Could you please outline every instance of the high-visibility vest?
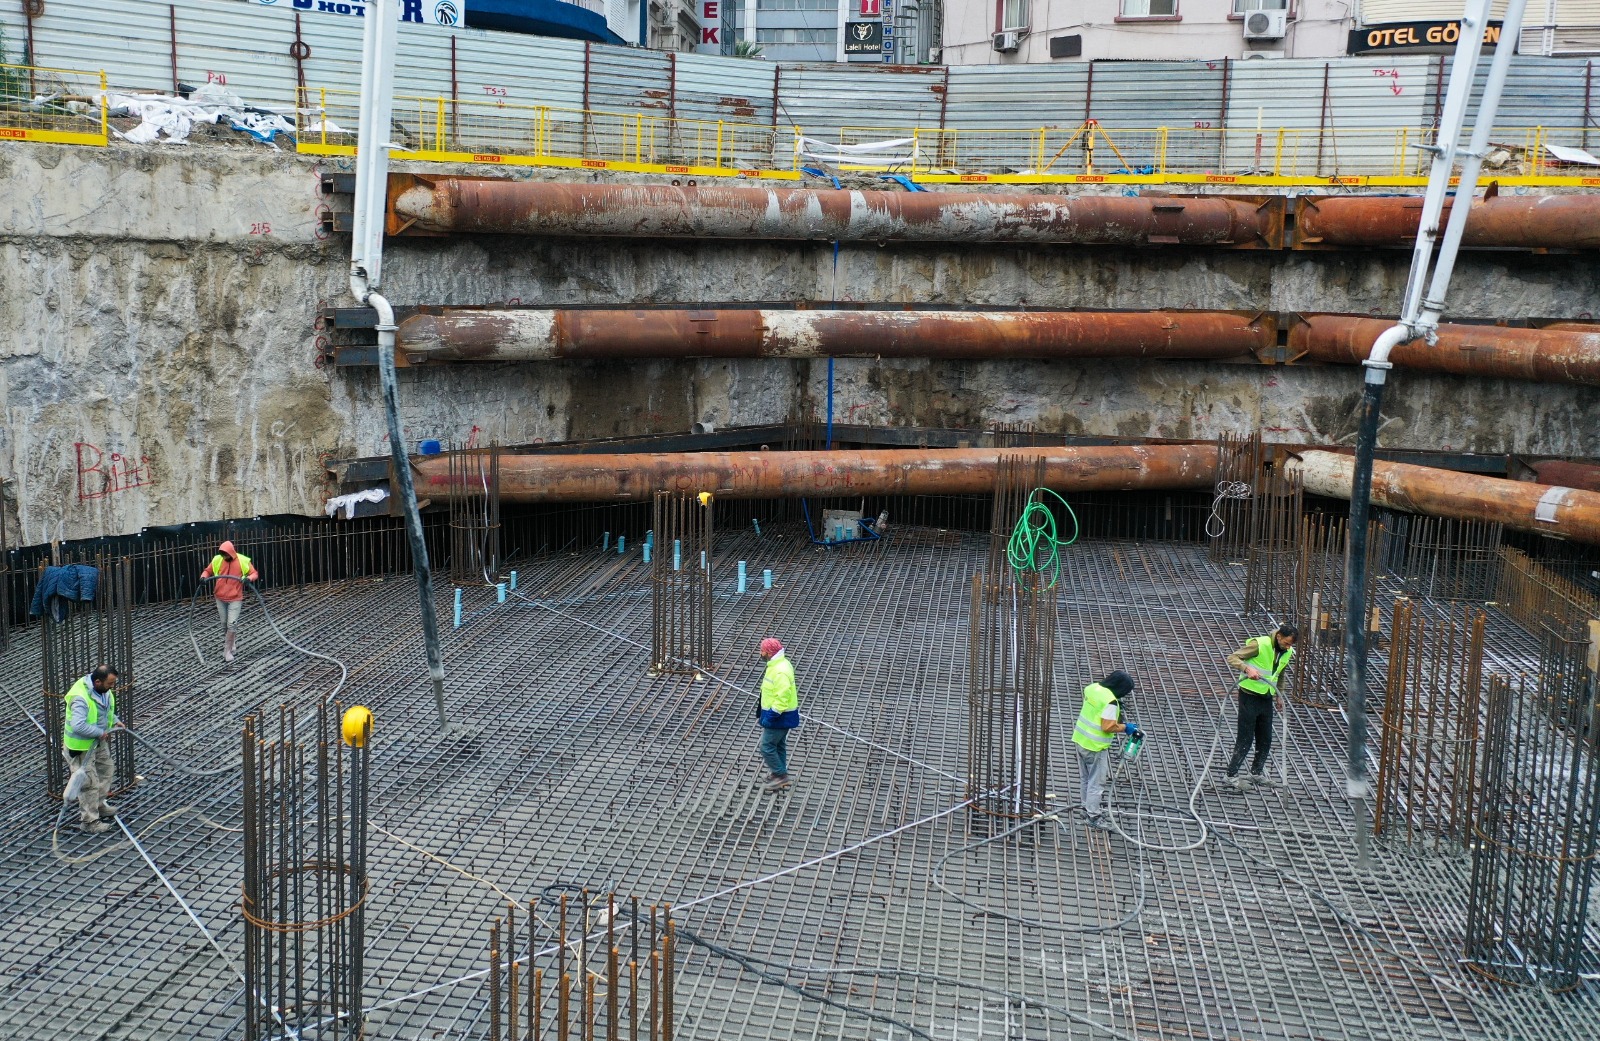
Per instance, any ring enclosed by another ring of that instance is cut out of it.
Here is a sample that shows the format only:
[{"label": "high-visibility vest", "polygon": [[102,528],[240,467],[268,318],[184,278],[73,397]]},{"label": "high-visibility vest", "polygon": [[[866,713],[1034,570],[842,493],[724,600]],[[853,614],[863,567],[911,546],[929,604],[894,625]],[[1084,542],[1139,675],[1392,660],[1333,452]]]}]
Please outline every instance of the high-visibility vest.
[{"label": "high-visibility vest", "polygon": [[1101,729],[1100,721],[1107,713],[1107,707],[1117,704],[1116,716],[1120,722],[1121,709],[1113,692],[1108,688],[1098,683],[1092,683],[1085,688],[1083,705],[1074,729],[1073,741],[1088,752],[1102,752],[1112,745],[1113,737]]},{"label": "high-visibility vest", "polygon": [[760,711],[757,718],[762,727],[791,729],[799,725],[797,683],[793,666],[784,653],[780,652],[768,660],[761,685]]},{"label": "high-visibility vest", "polygon": [[[1239,686],[1243,689],[1256,694],[1269,697],[1275,694],[1278,681],[1294,655],[1294,647],[1287,648],[1278,658],[1273,636],[1267,635],[1255,638],[1256,655],[1246,663],[1253,665],[1263,673],[1264,679],[1260,680],[1241,678]],[[1278,660],[1274,666],[1274,657]]]},{"label": "high-visibility vest", "polygon": [[235,559],[241,569],[238,577],[221,575],[226,562],[223,556],[219,553],[214,556],[211,562],[209,570],[213,576],[221,576],[240,583],[242,592],[242,581],[250,575],[252,568],[251,558],[243,554],[235,554]]},{"label": "high-visibility vest", "polygon": [[[91,681],[89,675],[79,679],[69,690],[65,697],[64,744],[69,751],[84,752],[94,747],[96,739],[75,737],[71,729],[72,701],[76,698],[85,699],[87,703],[87,711],[86,720],[89,725],[99,724],[99,705],[91,693]],[[115,694],[112,690],[108,695],[110,713],[113,720],[115,719]]]}]

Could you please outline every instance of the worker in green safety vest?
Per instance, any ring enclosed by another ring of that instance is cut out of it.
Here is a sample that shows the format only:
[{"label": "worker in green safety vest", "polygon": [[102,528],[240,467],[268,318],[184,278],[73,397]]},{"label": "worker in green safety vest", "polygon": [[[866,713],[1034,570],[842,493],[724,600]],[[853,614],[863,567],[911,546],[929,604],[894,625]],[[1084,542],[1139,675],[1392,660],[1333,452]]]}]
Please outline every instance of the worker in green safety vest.
[{"label": "worker in green safety vest", "polygon": [[793,664],[786,656],[782,642],[769,636],[760,643],[760,654],[766,661],[760,692],[757,720],[763,732],[759,750],[771,774],[765,788],[771,793],[789,786],[791,782],[788,765],[787,739],[790,731],[800,725],[797,683]]},{"label": "worker in green safety vest", "polygon": [[[1279,783],[1265,775],[1265,764],[1271,749],[1274,708],[1281,678],[1294,656],[1294,645],[1298,634],[1295,625],[1283,624],[1274,633],[1249,640],[1227,658],[1229,666],[1239,674],[1237,734],[1233,755],[1228,765],[1225,786],[1244,792],[1253,786],[1276,787]],[[1255,750],[1249,778],[1240,776],[1240,771],[1253,743]]]},{"label": "worker in green safety vest", "polygon": [[1109,750],[1117,733],[1137,735],[1140,728],[1123,720],[1123,707],[1134,687],[1134,680],[1125,672],[1118,670],[1111,673],[1101,681],[1085,687],[1079,716],[1074,727],[1073,740],[1078,747],[1081,787],[1081,804],[1090,827],[1102,830],[1112,830],[1104,814],[1104,794],[1110,768]]},{"label": "worker in green safety vest", "polygon": [[76,681],[64,698],[63,753],[72,775],[66,788],[69,793],[76,787],[81,829],[92,834],[109,831],[108,821],[117,814],[118,808],[104,800],[115,778],[115,769],[108,745],[108,734],[123,727],[116,714],[115,695],[118,673],[108,665],[99,665],[92,672]]}]

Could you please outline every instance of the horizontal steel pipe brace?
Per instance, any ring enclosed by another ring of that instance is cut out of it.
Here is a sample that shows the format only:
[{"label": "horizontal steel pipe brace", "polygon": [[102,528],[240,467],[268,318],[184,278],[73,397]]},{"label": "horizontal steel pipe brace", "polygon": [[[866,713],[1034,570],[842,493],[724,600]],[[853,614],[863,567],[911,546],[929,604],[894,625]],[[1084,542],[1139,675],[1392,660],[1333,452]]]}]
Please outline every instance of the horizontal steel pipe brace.
[{"label": "horizontal steel pipe brace", "polygon": [[[576,502],[649,501],[656,491],[712,492],[724,498],[739,499],[851,495],[985,494],[991,491],[1001,451],[988,449],[775,452],[771,451],[610,455],[501,455],[500,488],[504,502]],[[1214,444],[1163,445],[1025,449],[1022,454],[1046,459],[1046,484],[1057,491],[1209,488],[1215,481],[1217,450]],[[422,457],[414,460],[419,493],[438,500],[454,492],[447,457]]]},{"label": "horizontal steel pipe brace", "polygon": [[1280,198],[1069,196],[794,189],[758,187],[586,184],[393,174],[389,183],[388,234],[484,233],[575,237],[690,238],[896,242],[1011,242],[1140,246],[1169,244],[1249,249],[1282,247],[1283,204]]},{"label": "horizontal steel pipe brace", "polygon": [[[1498,522],[1515,529],[1590,543],[1600,543],[1600,493],[1565,487],[1529,483],[1406,464],[1374,462],[1371,496],[1374,504],[1408,512],[1470,520]],[[1306,493],[1346,499],[1351,495],[1355,462],[1351,455],[1313,449],[1289,460],[1289,468],[1302,474]]]},{"label": "horizontal steel pipe brace", "polygon": [[[1600,248],[1600,195],[1498,196],[1473,202],[1461,245],[1468,247],[1579,250]],[[1302,197],[1296,202],[1295,248],[1386,246],[1411,247],[1416,239],[1423,202],[1422,197],[1351,196]],[[1447,201],[1440,219],[1442,227],[1452,208]]]},{"label": "horizontal steel pipe brace", "polygon": [[1576,488],[1592,492],[1600,492],[1600,465],[1559,460],[1548,460],[1529,463],[1529,468],[1536,474],[1538,483]]},{"label": "horizontal steel pipe brace", "polygon": [[[1523,328],[1446,324],[1438,326],[1438,342],[1432,347],[1420,338],[1394,348],[1391,361],[1403,368],[1477,376],[1600,386],[1600,325]],[[1308,315],[1290,327],[1287,339],[1291,358],[1343,364],[1359,364],[1367,358],[1377,337],[1394,324],[1392,320],[1333,315]]]},{"label": "horizontal steel pipe brace", "polygon": [[481,310],[414,315],[399,325],[397,353],[411,366],[430,361],[526,362],[566,358],[761,357],[784,358],[861,357],[970,359],[1163,358],[1218,359],[1249,355],[1275,347],[1277,330],[1274,317],[1226,312],[1040,312],[751,310]]}]

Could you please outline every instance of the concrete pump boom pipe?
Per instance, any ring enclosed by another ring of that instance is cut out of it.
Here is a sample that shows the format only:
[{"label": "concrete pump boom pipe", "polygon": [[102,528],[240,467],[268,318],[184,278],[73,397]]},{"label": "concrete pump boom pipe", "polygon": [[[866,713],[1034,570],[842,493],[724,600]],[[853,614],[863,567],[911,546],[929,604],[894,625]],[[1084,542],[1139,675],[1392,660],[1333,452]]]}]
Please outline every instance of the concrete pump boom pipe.
[{"label": "concrete pump boom pipe", "polygon": [[1000,358],[1050,359],[1099,357],[1219,359],[1253,354],[1276,346],[1276,321],[1272,316],[1224,312],[1037,312],[749,310],[509,310],[467,309],[411,316],[398,327],[399,355],[411,366],[430,361],[528,362],[568,358],[754,357],[790,358],[865,357],[969,359]]},{"label": "concrete pump boom pipe", "polygon": [[760,187],[587,184],[394,174],[389,183],[390,234],[483,233],[577,237],[608,236],[640,238],[732,238],[752,240],[999,242],[1124,245],[1170,244],[1240,248],[1281,248],[1283,211],[1276,202],[1207,197],[1060,196],[797,189]]},{"label": "concrete pump boom pipe", "polygon": [[[1500,522],[1511,528],[1590,543],[1600,543],[1600,493],[1566,487],[1530,483],[1407,464],[1378,461],[1373,464],[1371,502],[1402,511],[1468,520]],[[1314,449],[1289,460],[1288,469],[1301,473],[1306,493],[1349,499],[1356,469],[1353,456]]]},{"label": "concrete pump boom pipe", "polygon": [[[649,501],[658,490],[702,491],[733,499],[858,495],[986,494],[991,491],[999,459],[1007,453],[991,449],[781,451],[640,454],[503,454],[500,458],[500,492],[503,502],[580,502]],[[1061,492],[1080,491],[1211,488],[1215,482],[1218,452],[1214,443],[1196,444],[1025,449],[1008,454],[1046,459],[1046,486]],[[455,493],[446,456],[413,459],[419,490],[437,500]]]},{"label": "concrete pump boom pipe", "polygon": [[[1499,196],[1474,201],[1469,210],[1461,244],[1466,247],[1486,247],[1583,250],[1600,248],[1600,195],[1549,195],[1518,197]],[[1336,247],[1409,246],[1415,241],[1426,202],[1420,197],[1343,196],[1307,198],[1298,200],[1294,240],[1297,247]],[[1447,220],[1453,205],[1446,200],[1440,220]]]},{"label": "concrete pump boom pipe", "polygon": [[[1437,343],[1431,347],[1421,336],[1397,342],[1390,350],[1387,360],[1409,369],[1476,376],[1600,386],[1600,325],[1565,325],[1531,329],[1445,324],[1437,326]],[[1324,363],[1361,364],[1367,357],[1377,339],[1395,325],[1389,320],[1336,315],[1305,315],[1288,331],[1289,354]]]}]

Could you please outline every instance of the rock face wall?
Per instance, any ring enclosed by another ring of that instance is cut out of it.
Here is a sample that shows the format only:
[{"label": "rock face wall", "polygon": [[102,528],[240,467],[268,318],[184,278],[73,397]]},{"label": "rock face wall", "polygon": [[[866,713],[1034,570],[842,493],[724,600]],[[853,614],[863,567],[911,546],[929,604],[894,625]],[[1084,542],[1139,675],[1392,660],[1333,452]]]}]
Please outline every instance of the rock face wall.
[{"label": "rock face wall", "polygon": [[[321,513],[325,459],[387,452],[375,371],[320,368],[319,308],[347,302],[347,240],[319,232],[319,165],[294,154],[221,147],[90,149],[4,143],[0,152],[0,308],[0,517],[11,545],[136,530],[141,526],[271,513]],[[1395,312],[1410,259],[1408,253],[1290,254],[963,246],[906,248],[787,243],[572,241],[480,237],[472,240],[396,240],[386,252],[385,291],[396,304],[591,303],[837,300],[1117,308],[1185,307]],[[1202,438],[1261,427],[1285,440],[1338,441],[1351,435],[1359,378],[1354,370],[1165,362],[949,363],[842,360],[836,366],[835,417],[846,423],[961,426],[1023,421],[1060,433]],[[443,367],[401,372],[404,424],[411,439],[535,441],[683,430],[702,418],[727,426],[822,416],[826,362],[701,361]],[[1600,390],[1398,373],[1391,383],[1383,442],[1392,448],[1600,455]],[[1473,253],[1458,268],[1452,312],[1485,318],[1600,314],[1600,283],[1587,257]]]}]

